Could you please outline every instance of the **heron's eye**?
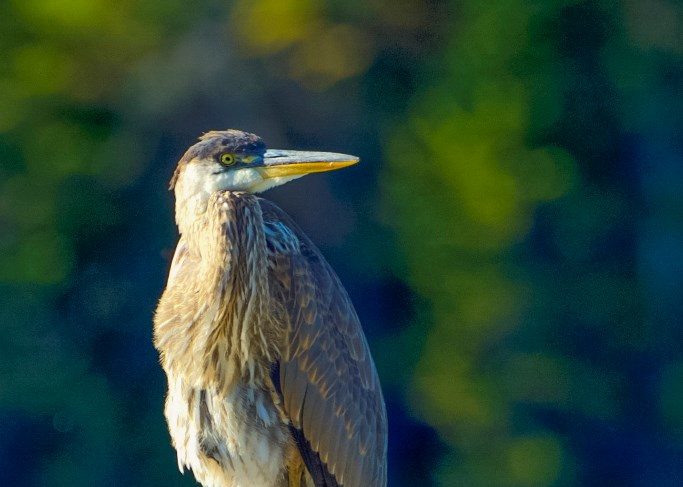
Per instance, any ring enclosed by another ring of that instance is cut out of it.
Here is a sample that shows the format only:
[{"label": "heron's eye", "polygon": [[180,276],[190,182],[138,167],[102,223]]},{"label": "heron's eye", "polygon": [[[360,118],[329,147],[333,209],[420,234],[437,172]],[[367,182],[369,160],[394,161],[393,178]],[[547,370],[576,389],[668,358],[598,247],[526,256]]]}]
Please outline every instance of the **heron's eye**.
[{"label": "heron's eye", "polygon": [[228,166],[233,165],[235,162],[235,157],[233,154],[229,153],[224,153],[220,155],[220,161],[222,165]]}]

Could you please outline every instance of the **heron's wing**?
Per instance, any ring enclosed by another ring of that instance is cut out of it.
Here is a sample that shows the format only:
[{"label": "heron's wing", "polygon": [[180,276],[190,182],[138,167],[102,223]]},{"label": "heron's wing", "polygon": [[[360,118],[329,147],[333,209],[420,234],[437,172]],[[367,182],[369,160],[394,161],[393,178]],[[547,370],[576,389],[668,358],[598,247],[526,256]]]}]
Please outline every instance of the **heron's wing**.
[{"label": "heron's wing", "polygon": [[356,313],[340,281],[317,249],[284,212],[266,200],[260,200],[264,218],[275,296],[283,305],[283,319],[286,329],[283,356],[273,369],[273,381],[281,397],[284,410],[291,422],[291,430],[307,467],[317,486],[373,487],[386,485],[386,413],[377,373]]}]

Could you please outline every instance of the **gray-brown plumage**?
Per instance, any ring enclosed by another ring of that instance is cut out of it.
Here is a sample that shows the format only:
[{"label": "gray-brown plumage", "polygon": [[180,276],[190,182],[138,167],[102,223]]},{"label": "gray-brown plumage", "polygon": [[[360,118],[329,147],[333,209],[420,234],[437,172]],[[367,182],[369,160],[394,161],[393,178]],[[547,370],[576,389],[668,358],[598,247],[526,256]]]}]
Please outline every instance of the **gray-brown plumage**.
[{"label": "gray-brown plumage", "polygon": [[154,317],[154,337],[169,384],[165,413],[181,471],[187,466],[205,487],[289,487],[320,486],[371,487],[386,485],[387,426],[385,408],[377,373],[355,311],[341,283],[322,255],[292,220],[274,204],[254,194],[309,173],[340,168],[358,162],[356,157],[341,154],[267,150],[258,136],[229,129],[206,134],[181,158],[171,183],[176,195],[176,218],[180,236],[165,289]]}]

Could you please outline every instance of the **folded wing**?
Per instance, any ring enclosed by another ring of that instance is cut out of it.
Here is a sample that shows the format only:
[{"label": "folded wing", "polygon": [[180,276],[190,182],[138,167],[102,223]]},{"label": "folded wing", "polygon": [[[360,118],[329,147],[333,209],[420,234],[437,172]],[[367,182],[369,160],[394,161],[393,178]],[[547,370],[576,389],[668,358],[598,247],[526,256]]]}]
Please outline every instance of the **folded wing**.
[{"label": "folded wing", "polygon": [[347,294],[333,271],[317,249],[284,212],[266,200],[260,200],[265,224],[274,297],[280,302],[286,329],[284,334],[283,357],[273,365],[272,377],[284,409],[291,422],[289,427],[316,486],[381,487],[386,485],[387,422],[385,408],[377,373],[357,316]]}]

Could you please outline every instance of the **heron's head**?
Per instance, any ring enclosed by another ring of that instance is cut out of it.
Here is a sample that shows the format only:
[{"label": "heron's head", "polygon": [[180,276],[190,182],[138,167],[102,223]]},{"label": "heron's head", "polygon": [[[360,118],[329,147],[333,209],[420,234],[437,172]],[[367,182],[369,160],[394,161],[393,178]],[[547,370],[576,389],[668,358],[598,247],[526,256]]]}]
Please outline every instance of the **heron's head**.
[{"label": "heron's head", "polygon": [[206,200],[213,192],[225,190],[258,193],[311,173],[330,171],[358,163],[358,158],[354,156],[334,153],[267,149],[261,138],[256,135],[236,130],[210,131],[201,137],[199,142],[189,148],[179,162],[171,183],[171,188],[175,190],[177,199],[184,200],[197,197]]}]

